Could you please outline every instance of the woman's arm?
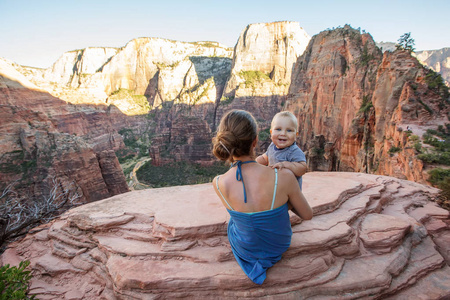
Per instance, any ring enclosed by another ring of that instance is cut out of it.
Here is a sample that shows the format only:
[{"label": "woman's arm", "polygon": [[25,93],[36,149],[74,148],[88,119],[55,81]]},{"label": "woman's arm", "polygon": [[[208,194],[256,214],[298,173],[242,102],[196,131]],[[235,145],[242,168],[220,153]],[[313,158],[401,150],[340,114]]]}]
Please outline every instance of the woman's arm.
[{"label": "woman's arm", "polygon": [[301,191],[296,178],[291,172],[285,172],[288,174],[285,176],[283,176],[283,180],[286,180],[286,184],[282,185],[287,188],[287,192],[289,199],[289,203],[293,207],[292,211],[304,220],[308,220],[312,219],[313,215],[312,209]]}]

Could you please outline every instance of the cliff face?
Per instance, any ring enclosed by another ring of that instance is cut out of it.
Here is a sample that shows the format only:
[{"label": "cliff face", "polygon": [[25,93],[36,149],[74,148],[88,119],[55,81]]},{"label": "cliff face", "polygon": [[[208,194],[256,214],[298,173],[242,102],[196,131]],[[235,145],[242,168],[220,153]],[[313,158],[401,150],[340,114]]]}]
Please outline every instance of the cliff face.
[{"label": "cliff face", "polygon": [[[118,130],[131,130],[141,146],[149,144],[149,151],[155,165],[175,160],[203,162],[213,161],[210,151],[210,140],[222,115],[230,109],[244,109],[253,113],[259,122],[261,132],[258,153],[264,152],[269,142],[268,132],[273,115],[284,108],[293,111],[299,119],[300,128],[299,145],[308,153],[309,170],[342,170],[385,174],[422,182],[426,179],[421,161],[417,160],[405,127],[415,128],[412,134],[420,136],[426,129],[444,125],[448,107],[427,82],[428,71],[422,68],[416,59],[401,51],[381,53],[370,36],[348,26],[323,32],[310,39],[297,22],[278,22],[263,24],[253,24],[244,29],[232,54],[230,49],[213,42],[186,43],[154,38],[140,38],[131,41],[121,49],[92,48],[66,53],[51,69],[43,71],[18,67],[35,84],[72,103],[90,102],[97,105],[94,110],[69,105],[70,114],[56,111],[51,115],[58,115],[58,129],[71,133],[81,133],[93,143],[96,151],[123,147]],[[124,117],[118,110],[130,115],[144,115],[146,118]],[[43,109],[46,101],[36,101],[31,104]],[[51,85],[50,78],[65,85]],[[401,148],[395,153],[390,152],[394,148]]]},{"label": "cliff face", "polygon": [[[286,109],[293,111],[298,117],[300,129],[299,134],[300,144],[309,151],[311,157],[319,156],[327,144],[327,151],[326,156],[329,163],[322,166],[323,170],[336,170],[338,165],[340,170],[360,169],[354,159],[362,142],[362,138],[358,137],[345,141],[364,101],[369,102],[375,86],[376,73],[382,54],[368,34],[361,35],[357,30],[346,27],[330,31],[325,31],[313,37],[304,54],[297,62],[293,74]],[[347,153],[343,155],[349,158],[336,157],[344,147]],[[318,141],[322,135],[322,141]]]},{"label": "cliff face", "polygon": [[[383,56],[370,36],[347,26],[333,31],[325,31],[313,37],[304,54],[297,62],[294,71],[285,108],[298,115],[300,130],[299,141],[301,146],[308,151],[309,165],[312,170],[333,170],[367,172],[388,175],[420,182],[426,182],[422,163],[417,158],[407,133],[401,131],[408,126],[418,129],[414,134],[420,134],[429,128],[445,125],[448,108],[439,93],[429,88],[425,80],[427,72],[407,51],[385,52]],[[402,151],[394,155],[389,150],[393,147],[399,147]]]},{"label": "cliff face", "polygon": [[[420,136],[428,129],[436,129],[438,125],[444,125],[448,120],[449,106],[444,104],[449,100],[444,100],[440,94],[429,87],[425,79],[428,71],[421,66],[419,62],[406,51],[397,51],[393,53],[385,53],[377,74],[377,83],[372,98],[374,118],[373,137],[374,145],[373,172],[394,176],[419,182],[425,182],[427,175],[424,171],[422,162],[416,158],[417,153],[413,147],[413,142],[409,137],[413,134]],[[396,154],[392,154],[393,146],[401,150]],[[407,132],[407,126],[412,130]]]},{"label": "cliff face", "polygon": [[102,67],[120,50],[115,48],[99,48],[88,48],[64,53],[52,66],[52,67],[46,70],[43,75],[44,79],[50,82],[54,82],[62,86],[67,85],[75,88],[79,86],[83,77],[94,74],[102,69]]},{"label": "cliff face", "polygon": [[267,272],[267,278],[262,286],[257,286],[246,277],[233,257],[226,233],[226,228],[229,217],[210,184],[134,191],[70,210],[60,218],[39,228],[20,242],[12,243],[1,257],[1,263],[15,265],[25,259],[30,260],[33,273],[31,292],[41,299],[53,297],[71,299],[115,299],[234,298],[258,299],[265,296],[274,299],[444,299],[450,296],[450,254],[448,246],[450,241],[449,212],[437,206],[432,200],[436,195],[436,189],[409,181],[389,177],[357,173],[314,172],[304,175],[304,193],[314,212],[313,220],[303,221],[291,214],[293,235],[291,245],[281,260]]},{"label": "cliff face", "polygon": [[[98,111],[84,107],[84,113],[34,86],[16,71],[7,61],[0,60],[0,111],[2,122],[0,129],[0,160],[1,166],[0,173],[4,189],[7,184],[19,180],[14,189],[20,194],[39,197],[48,193],[55,179],[63,187],[71,187],[82,196],[81,202],[87,202],[97,200],[128,191],[126,181],[113,150],[118,148],[123,141],[117,133],[109,133],[105,125],[95,133],[92,128],[101,124],[89,121],[89,115],[103,115]],[[119,139],[114,142],[110,140],[114,135]],[[106,124],[107,119],[99,123]],[[96,139],[92,138],[95,134]]]},{"label": "cliff face", "polygon": [[230,109],[245,109],[251,111],[260,121],[262,130],[268,129],[271,118],[280,108],[288,90],[292,68],[295,61],[305,48],[309,38],[296,22],[279,22],[266,24],[251,24],[242,33],[234,50],[233,61],[227,57],[190,56],[188,60],[165,59],[165,65],[158,63],[158,71],[146,89],[146,93],[150,106],[160,108],[152,111],[156,135],[152,140],[150,152],[154,165],[176,160],[186,160],[201,163],[207,163],[213,160],[210,149],[211,136],[223,114]]},{"label": "cliff face", "polygon": [[221,95],[230,72],[232,50],[214,42],[206,42],[188,43],[156,38],[139,38],[131,41],[121,49],[109,48],[89,48],[65,53],[51,68],[43,70],[21,67],[21,71],[26,74],[31,81],[43,87],[53,95],[72,103],[77,104],[81,103],[115,105],[126,115],[145,114],[153,107],[159,107],[166,102],[176,102],[191,105],[198,103],[214,103]]},{"label": "cliff face", "polygon": [[415,55],[419,61],[428,66],[437,72],[440,73],[448,86],[450,85],[450,48],[444,48],[436,50],[416,51]]},{"label": "cliff face", "polygon": [[[254,91],[251,96],[264,96],[276,94],[285,94],[290,83],[292,70],[296,60],[304,51],[311,37],[300,27],[298,22],[276,22],[274,23],[261,23],[248,25],[246,29],[242,32],[234,49],[232,71],[224,93],[224,97],[238,97],[248,95],[248,91],[242,91],[242,88],[250,86]],[[259,72],[268,79],[263,86],[255,91],[255,86],[259,78],[254,78],[251,83],[249,77],[255,72]]]}]

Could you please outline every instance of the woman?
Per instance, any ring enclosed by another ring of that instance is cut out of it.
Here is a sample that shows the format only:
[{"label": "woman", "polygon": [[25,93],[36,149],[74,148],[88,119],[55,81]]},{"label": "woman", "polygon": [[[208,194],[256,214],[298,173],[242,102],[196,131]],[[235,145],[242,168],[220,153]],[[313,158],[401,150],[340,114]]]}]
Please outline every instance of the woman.
[{"label": "woman", "polygon": [[308,220],[312,218],[312,210],[302,193],[297,182],[295,175],[288,169],[279,170],[258,164],[254,159],[258,133],[256,120],[249,112],[241,110],[233,110],[224,115],[220,123],[216,136],[213,140],[213,154],[222,161],[229,161],[231,165],[230,170],[214,179],[213,184],[217,194],[230,214],[230,220],[228,226],[228,236],[235,258],[248,277],[257,284],[262,284],[266,277],[266,270],[280,260],[282,255],[290,245],[292,233],[288,211],[289,207],[303,219]]}]

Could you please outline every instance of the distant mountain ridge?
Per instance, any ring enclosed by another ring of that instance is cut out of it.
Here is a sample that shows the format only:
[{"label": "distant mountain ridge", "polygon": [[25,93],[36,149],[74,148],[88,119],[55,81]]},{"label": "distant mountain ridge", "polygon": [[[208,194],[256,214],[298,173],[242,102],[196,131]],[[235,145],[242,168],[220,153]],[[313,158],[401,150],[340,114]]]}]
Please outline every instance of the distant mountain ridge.
[{"label": "distant mountain ridge", "polygon": [[440,73],[443,78],[446,82],[447,86],[450,86],[450,47],[440,49],[436,50],[416,51],[415,55],[422,63],[428,66],[438,73]]},{"label": "distant mountain ridge", "polygon": [[[412,54],[423,64],[429,67],[435,71],[441,74],[447,86],[450,86],[450,47],[446,47],[441,49],[431,50],[416,51]],[[377,42],[376,44],[383,52],[388,51],[392,51],[396,50],[396,43],[390,42]]]}]

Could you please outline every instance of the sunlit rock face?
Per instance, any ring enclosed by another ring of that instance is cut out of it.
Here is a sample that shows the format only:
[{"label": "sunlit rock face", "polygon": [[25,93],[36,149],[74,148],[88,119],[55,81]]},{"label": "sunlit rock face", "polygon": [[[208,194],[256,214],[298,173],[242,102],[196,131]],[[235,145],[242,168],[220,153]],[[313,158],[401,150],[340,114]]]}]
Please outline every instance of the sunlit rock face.
[{"label": "sunlit rock face", "polygon": [[[41,86],[54,95],[74,104],[83,103],[114,105],[127,115],[144,114],[154,107],[160,107],[166,102],[175,102],[190,105],[205,103],[214,103],[220,98],[231,69],[232,49],[215,42],[197,42],[193,43],[181,42],[158,38],[140,38],[132,40],[122,48],[88,48],[64,53],[51,67],[45,70],[21,67],[22,72],[26,74],[30,80]],[[145,98],[134,97],[144,94]]]},{"label": "sunlit rock face", "polygon": [[441,48],[443,49],[433,50],[418,51],[414,54],[417,58],[420,61],[431,68],[435,71],[441,74],[448,87],[450,84],[450,48]]},{"label": "sunlit rock face", "polygon": [[98,48],[86,48],[81,50],[77,50],[64,53],[52,66],[44,72],[44,78],[48,81],[57,83],[64,86],[78,87],[80,84],[80,78],[100,71],[102,68],[120,49],[112,48],[96,47]]},{"label": "sunlit rock face", "polygon": [[293,234],[291,245],[281,260],[268,271],[266,280],[262,286],[255,285],[246,277],[233,257],[226,235],[226,228],[229,216],[210,184],[144,190],[131,192],[69,210],[60,218],[39,228],[24,239],[11,245],[1,257],[2,263],[17,264],[24,259],[30,260],[34,276],[31,282],[31,292],[40,299],[57,298],[88,299],[170,299],[183,297],[199,299],[218,298],[327,299],[442,299],[450,296],[450,255],[448,247],[450,239],[449,212],[437,206],[432,200],[438,190],[423,185],[390,177],[356,173],[328,172],[312,172],[304,176],[304,193],[314,212],[313,220],[303,221],[291,214]]},{"label": "sunlit rock face", "polygon": [[[298,60],[294,69],[285,108],[297,115],[299,122],[299,142],[302,148],[307,149],[309,169],[329,171],[334,170],[364,172],[382,174],[424,183],[427,175],[423,171],[423,164],[416,157],[412,142],[408,137],[413,134],[421,136],[428,128],[436,129],[438,125],[444,125],[449,111],[448,105],[441,105],[446,102],[437,91],[429,87],[425,79],[428,72],[408,51],[382,52],[376,46],[371,36],[346,26],[335,30],[327,30],[313,37],[305,52]],[[396,153],[389,151],[396,146],[400,151]],[[406,133],[407,125],[413,132]]]},{"label": "sunlit rock face", "polygon": [[[224,94],[227,97],[237,97],[249,95],[245,87],[252,85],[252,95],[257,96],[264,96],[276,94],[285,94],[290,83],[292,70],[297,58],[302,55],[311,37],[300,26],[298,22],[276,22],[274,23],[260,23],[248,25],[243,31],[240,36],[234,51],[231,77],[228,81]],[[245,72],[256,72],[256,71],[266,75],[270,80],[261,86],[256,87],[248,82],[246,83]]]}]

